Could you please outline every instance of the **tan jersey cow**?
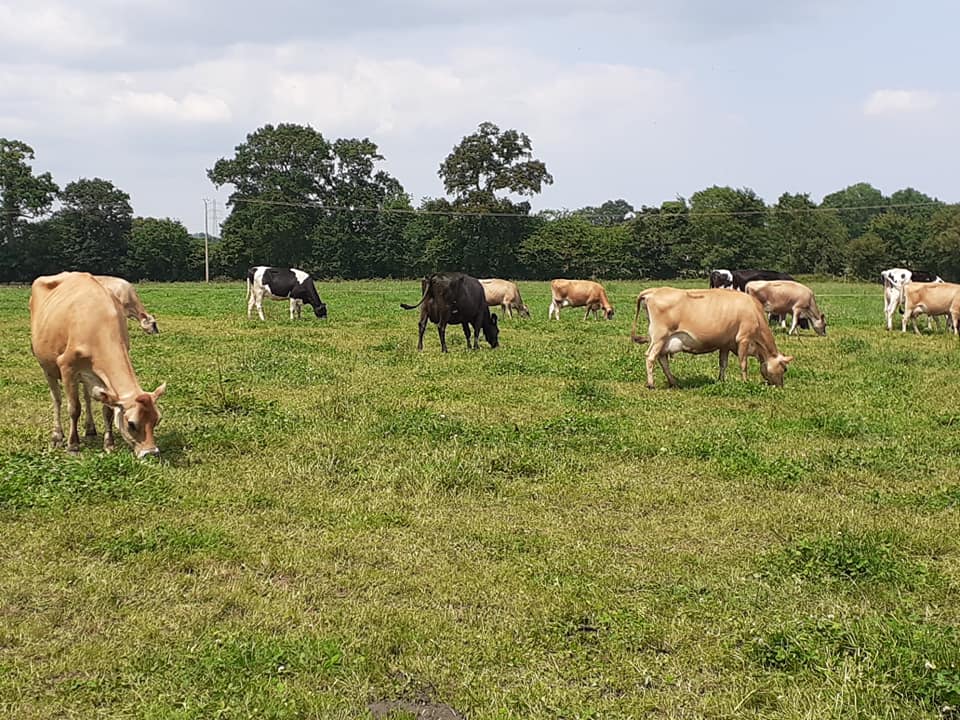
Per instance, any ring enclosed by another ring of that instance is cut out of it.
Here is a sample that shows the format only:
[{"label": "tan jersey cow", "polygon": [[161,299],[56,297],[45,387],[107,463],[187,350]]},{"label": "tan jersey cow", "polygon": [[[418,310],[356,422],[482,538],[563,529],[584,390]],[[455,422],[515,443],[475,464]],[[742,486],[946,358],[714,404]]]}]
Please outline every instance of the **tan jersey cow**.
[{"label": "tan jersey cow", "polygon": [[530,318],[529,308],[522,302],[519,290],[516,284],[510,281],[492,278],[478,280],[483,288],[488,307],[501,306],[503,312],[513,318],[513,310],[517,310],[521,317]]},{"label": "tan jersey cow", "polygon": [[765,312],[780,315],[792,314],[792,324],[787,334],[794,334],[801,317],[810,320],[816,333],[821,336],[826,334],[826,318],[817,306],[813,291],[808,287],[795,281],[783,280],[768,281],[756,280],[746,284],[747,292],[761,303]]},{"label": "tan jersey cow", "polygon": [[960,314],[960,285],[952,283],[938,282],[923,283],[919,282],[909,282],[902,286],[902,294],[904,306],[904,313],[902,319],[902,332],[906,332],[908,320],[912,322],[914,331],[919,334],[916,317],[921,314],[926,314],[931,317],[946,314],[956,334],[960,335],[957,325]]},{"label": "tan jersey cow", "polygon": [[[654,361],[659,362],[671,387],[677,387],[677,382],[669,367],[669,357],[680,352],[699,354],[719,351],[719,379],[723,381],[730,351],[738,356],[742,379],[747,380],[747,359],[752,356],[758,359],[762,376],[770,385],[781,386],[787,366],[794,358],[780,354],[760,303],[748,295],[726,289],[684,290],[662,287],[645,290],[638,296],[636,314],[631,334],[634,343],[651,343],[646,356],[647,388],[654,389]],[[638,336],[636,332],[640,313],[645,307],[647,313],[649,337]]]},{"label": "tan jersey cow", "polygon": [[127,317],[136,320],[147,334],[157,334],[159,330],[155,318],[147,312],[132,284],[122,278],[111,276],[95,275],[94,278],[116,298],[123,308]]},{"label": "tan jersey cow", "polygon": [[549,317],[560,320],[560,310],[564,307],[586,307],[585,321],[593,311],[595,318],[599,318],[599,312],[602,308],[605,319],[612,319],[615,310],[608,300],[603,286],[599,283],[587,280],[553,279],[551,283],[552,301],[549,310]]},{"label": "tan jersey cow", "polygon": [[[140,386],[130,361],[126,319],[119,304],[93,276],[87,273],[67,272],[52,276],[39,277],[33,282],[30,301],[32,351],[45,373],[54,407],[53,445],[58,447],[63,441],[60,382],[66,392],[71,424],[68,448],[71,452],[79,451],[78,419],[80,414],[79,387],[82,383],[86,400],[91,395],[103,404],[103,415],[105,426],[104,448],[111,451],[114,447],[113,424],[115,419],[122,436],[133,448],[138,457],[159,454],[154,438],[154,430],[160,419],[157,402],[167,386],[163,383],[152,393],[145,392]],[[87,435],[96,435],[88,404]]]}]

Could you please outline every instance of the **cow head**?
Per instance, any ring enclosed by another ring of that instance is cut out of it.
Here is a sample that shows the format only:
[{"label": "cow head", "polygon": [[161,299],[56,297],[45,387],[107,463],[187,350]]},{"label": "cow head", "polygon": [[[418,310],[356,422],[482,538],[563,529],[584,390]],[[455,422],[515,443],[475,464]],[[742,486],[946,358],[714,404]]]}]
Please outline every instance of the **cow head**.
[{"label": "cow head", "polygon": [[604,308],[605,319],[610,320],[614,317],[614,309],[611,305]]},{"label": "cow head", "polygon": [[322,319],[327,317],[327,309],[326,305],[322,301],[317,298],[317,304],[313,305],[316,317]]},{"label": "cow head", "polygon": [[793,356],[785,356],[779,353],[775,356],[770,357],[765,361],[761,361],[760,366],[761,374],[768,384],[778,387],[782,387],[787,366],[794,359]]},{"label": "cow head", "polygon": [[484,323],[482,330],[485,338],[492,348],[498,347],[498,338],[499,334],[498,319],[496,314],[492,313],[489,318],[489,322]]},{"label": "cow head", "polygon": [[139,323],[143,331],[148,334],[158,334],[159,331],[157,323],[154,317],[148,313],[143,313],[139,319]]},{"label": "cow head", "polygon": [[99,401],[113,408],[114,412],[114,421],[118,427],[123,438],[133,449],[138,458],[143,458],[149,455],[159,455],[160,451],[156,445],[154,437],[154,428],[161,422],[157,401],[165,392],[166,384],[162,383],[153,393],[142,393],[126,403],[120,401],[115,394],[101,387],[94,388],[92,394]]},{"label": "cow head", "polygon": [[530,318],[530,312],[528,306],[523,303],[519,309],[519,313],[522,318]]},{"label": "cow head", "polygon": [[825,314],[821,314],[818,318],[813,318],[811,319],[814,331],[817,335],[822,336],[826,336],[826,318]]}]

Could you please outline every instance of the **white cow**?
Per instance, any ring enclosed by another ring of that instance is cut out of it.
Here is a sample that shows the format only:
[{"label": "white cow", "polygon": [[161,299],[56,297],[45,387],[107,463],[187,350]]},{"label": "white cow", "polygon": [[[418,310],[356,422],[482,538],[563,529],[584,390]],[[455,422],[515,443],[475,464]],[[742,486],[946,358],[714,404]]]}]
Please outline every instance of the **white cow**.
[{"label": "white cow", "polygon": [[[880,273],[884,288],[884,308],[887,331],[891,330],[893,316],[898,307],[903,304],[903,287],[910,282],[931,282],[942,283],[943,279],[932,273],[921,271],[913,271],[903,268],[890,268]],[[931,326],[931,320],[928,316],[928,330]]]}]

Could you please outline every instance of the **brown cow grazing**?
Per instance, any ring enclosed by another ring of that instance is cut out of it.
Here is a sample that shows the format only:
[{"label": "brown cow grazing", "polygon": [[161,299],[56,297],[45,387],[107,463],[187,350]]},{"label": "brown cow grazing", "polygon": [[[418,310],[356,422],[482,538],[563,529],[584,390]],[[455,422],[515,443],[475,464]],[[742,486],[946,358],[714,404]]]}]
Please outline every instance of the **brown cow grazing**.
[{"label": "brown cow grazing", "polygon": [[530,318],[529,308],[522,302],[519,290],[516,284],[510,281],[490,278],[479,280],[483,288],[488,307],[501,306],[503,312],[512,318],[513,310],[517,310],[521,317]]},{"label": "brown cow grazing", "polygon": [[560,310],[564,307],[586,307],[585,321],[593,311],[595,318],[599,318],[599,310],[603,310],[605,318],[609,320],[614,316],[614,307],[609,303],[603,285],[593,281],[583,280],[553,279],[551,285],[552,300],[549,310],[549,318],[560,319]]},{"label": "brown cow grazing", "polygon": [[113,276],[94,275],[95,279],[115,297],[122,307],[127,317],[136,320],[144,332],[148,334],[158,334],[159,330],[154,316],[147,312],[133,285],[124,279]]},{"label": "brown cow grazing", "polygon": [[[54,407],[53,446],[60,446],[63,441],[60,382],[66,392],[71,424],[68,448],[72,453],[79,450],[78,420],[80,415],[79,386],[103,404],[103,416],[105,424],[104,449],[109,451],[114,447],[113,424],[115,419],[122,436],[133,448],[138,457],[160,454],[154,439],[154,430],[160,419],[156,400],[166,391],[163,383],[152,393],[143,392],[129,359],[129,339],[125,317],[119,303],[89,273],[67,272],[53,276],[38,277],[33,283],[30,299],[32,351],[45,373]],[[97,434],[91,418],[87,416],[87,435]]]},{"label": "brown cow grazing", "polygon": [[798,282],[786,280],[777,280],[771,281],[755,280],[746,284],[747,292],[761,303],[765,312],[783,316],[792,313],[792,322],[788,334],[794,333],[802,317],[810,320],[817,335],[826,335],[826,318],[817,306],[813,291],[808,287]]},{"label": "brown cow grazing", "polygon": [[931,317],[946,314],[953,327],[954,333],[960,336],[957,323],[960,318],[960,285],[952,283],[939,282],[907,282],[901,289],[904,306],[904,313],[902,317],[902,332],[906,332],[908,319],[912,323],[915,333],[920,334],[916,321],[916,317],[921,314],[926,314]]},{"label": "brown cow grazing", "polygon": [[[793,357],[782,355],[778,350],[762,308],[757,300],[747,295],[724,289],[684,290],[663,287],[647,289],[638,295],[636,315],[631,333],[632,341],[651,344],[646,356],[647,388],[654,389],[654,361],[659,361],[670,387],[677,387],[677,382],[669,367],[669,357],[680,352],[698,354],[719,351],[719,379],[723,381],[730,351],[738,356],[742,379],[747,380],[747,363],[750,355],[758,359],[762,376],[771,385],[782,386],[784,374]],[[638,320],[643,307],[647,312],[649,337],[636,335]]]}]

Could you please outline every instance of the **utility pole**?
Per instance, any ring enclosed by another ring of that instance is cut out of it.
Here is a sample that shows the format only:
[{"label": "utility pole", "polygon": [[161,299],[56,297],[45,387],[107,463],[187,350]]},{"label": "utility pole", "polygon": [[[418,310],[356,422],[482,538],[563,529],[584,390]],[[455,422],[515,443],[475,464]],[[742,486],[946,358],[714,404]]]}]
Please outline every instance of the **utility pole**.
[{"label": "utility pole", "polygon": [[204,207],[205,209],[204,230],[205,267],[205,280],[208,284],[210,280],[209,273],[209,243],[208,220],[209,215],[207,203],[211,201],[207,198],[203,198]]}]

